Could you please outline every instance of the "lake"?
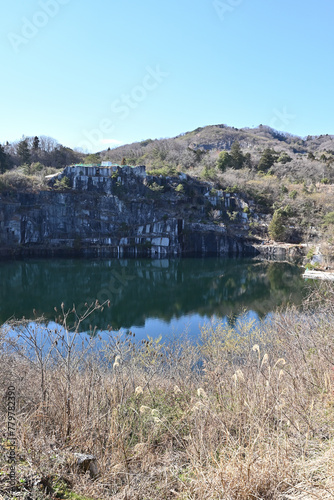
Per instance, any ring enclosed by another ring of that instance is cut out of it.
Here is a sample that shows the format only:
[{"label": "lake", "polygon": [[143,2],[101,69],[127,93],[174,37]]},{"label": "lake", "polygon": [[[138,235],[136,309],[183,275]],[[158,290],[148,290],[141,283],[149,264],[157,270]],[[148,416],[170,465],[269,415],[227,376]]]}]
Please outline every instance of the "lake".
[{"label": "lake", "polygon": [[301,277],[303,269],[294,264],[283,262],[270,262],[256,259],[210,258],[189,258],[156,260],[142,259],[39,259],[0,261],[0,323],[5,323],[10,317],[23,318],[33,318],[35,314],[45,316],[46,320],[52,321],[55,317],[54,307],[60,308],[62,301],[66,309],[75,304],[78,312],[83,313],[87,305],[98,299],[100,303],[110,298],[111,306],[89,320],[88,324],[93,322],[102,332],[110,326],[112,330],[131,330],[138,337],[178,334],[186,330],[190,336],[197,337],[199,326],[208,321],[217,320],[236,322],[243,313],[253,318],[264,318],[279,307],[289,304],[300,304],[307,291],[308,286]]}]

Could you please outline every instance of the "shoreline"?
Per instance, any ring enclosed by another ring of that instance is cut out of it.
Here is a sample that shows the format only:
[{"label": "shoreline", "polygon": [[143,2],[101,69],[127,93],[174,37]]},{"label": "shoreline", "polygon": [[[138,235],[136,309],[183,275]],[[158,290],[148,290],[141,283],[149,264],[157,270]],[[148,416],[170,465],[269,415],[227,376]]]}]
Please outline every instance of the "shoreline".
[{"label": "shoreline", "polygon": [[224,257],[229,258],[266,257],[270,260],[300,259],[305,257],[305,250],[308,245],[302,244],[274,243],[270,241],[259,243],[254,243],[247,240],[238,241],[243,245],[242,251],[232,252],[203,252],[193,251],[169,252],[165,254],[160,253],[152,253],[150,248],[127,247],[93,246],[89,246],[78,248],[68,246],[64,247],[31,246],[9,247],[0,248],[0,260],[6,260],[26,258],[112,258],[120,259],[123,258],[145,258],[152,259],[189,258]]}]

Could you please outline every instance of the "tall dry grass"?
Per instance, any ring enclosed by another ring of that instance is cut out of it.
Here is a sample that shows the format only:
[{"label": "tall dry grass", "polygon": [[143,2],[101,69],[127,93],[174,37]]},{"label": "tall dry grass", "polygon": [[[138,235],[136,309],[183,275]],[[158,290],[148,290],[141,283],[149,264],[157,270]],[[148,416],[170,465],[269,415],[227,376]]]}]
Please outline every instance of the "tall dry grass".
[{"label": "tall dry grass", "polygon": [[[62,327],[51,329],[41,323],[38,328],[25,320],[8,326],[20,328],[20,339],[10,336],[5,326],[1,329],[0,378],[3,395],[0,410],[2,436],[2,451],[6,453],[6,388],[14,381],[17,394],[18,496],[34,498],[70,498],[74,491],[83,498],[106,499],[291,499],[332,498],[334,494],[334,405],[333,382],[334,344],[334,289],[326,286],[306,301],[302,310],[290,309],[261,324],[247,321],[237,328],[221,323],[204,327],[197,345],[186,338],[175,339],[165,343],[160,338],[139,342],[131,335],[110,335],[107,342],[89,338],[83,341],[78,328],[70,329],[68,313],[61,309],[59,314]],[[76,469],[74,452],[93,454],[97,459],[100,474],[94,479]],[[8,484],[6,473],[0,476],[0,490],[5,497]],[[4,453],[1,459],[1,470],[8,471]]]}]

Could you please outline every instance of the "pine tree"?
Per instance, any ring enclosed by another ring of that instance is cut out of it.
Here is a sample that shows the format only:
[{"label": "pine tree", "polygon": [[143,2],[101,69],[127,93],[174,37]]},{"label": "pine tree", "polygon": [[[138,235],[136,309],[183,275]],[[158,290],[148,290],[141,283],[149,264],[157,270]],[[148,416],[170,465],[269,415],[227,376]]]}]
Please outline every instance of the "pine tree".
[{"label": "pine tree", "polygon": [[223,172],[228,168],[230,168],[232,165],[232,158],[230,154],[226,151],[222,151],[219,155],[218,159],[216,163],[216,167]]},{"label": "pine tree", "polygon": [[253,165],[252,164],[252,160],[251,155],[249,152],[244,155],[244,166],[250,169],[251,169]]},{"label": "pine tree", "polygon": [[245,159],[241,149],[240,144],[237,140],[236,142],[234,142],[231,148],[230,154],[232,159],[232,168],[237,169],[241,169],[243,166]]},{"label": "pine tree", "polygon": [[5,172],[6,170],[10,168],[10,163],[8,155],[5,152],[4,148],[0,143],[0,172],[1,174]]},{"label": "pine tree", "polygon": [[27,139],[23,139],[25,140],[20,141],[17,147],[17,153],[21,160],[23,164],[30,164],[31,156],[31,154],[29,148]]},{"label": "pine tree", "polygon": [[271,168],[271,167],[274,163],[276,159],[275,156],[275,151],[269,148],[266,148],[263,152],[258,165],[258,170],[265,172]]},{"label": "pine tree", "polygon": [[269,235],[273,240],[278,241],[285,241],[286,233],[285,219],[284,214],[283,214],[281,209],[279,209],[274,212],[272,220],[269,225],[268,227],[268,231]]},{"label": "pine tree", "polygon": [[39,149],[39,139],[36,135],[33,140],[33,150],[36,151]]}]

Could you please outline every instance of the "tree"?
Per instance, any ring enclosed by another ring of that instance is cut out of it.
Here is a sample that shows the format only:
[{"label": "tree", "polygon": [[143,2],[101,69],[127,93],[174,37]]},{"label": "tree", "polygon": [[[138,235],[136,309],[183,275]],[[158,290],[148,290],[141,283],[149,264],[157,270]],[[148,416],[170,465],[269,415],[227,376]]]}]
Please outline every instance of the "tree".
[{"label": "tree", "polygon": [[38,137],[36,136],[35,136],[32,141],[31,156],[31,161],[34,162],[38,162],[40,159],[40,150],[39,146],[40,142]]},{"label": "tree", "polygon": [[25,164],[30,164],[31,156],[31,154],[29,148],[27,139],[24,139],[18,143],[17,149],[17,153],[20,158],[22,163]]},{"label": "tree", "polygon": [[[58,145],[55,149],[48,153],[44,153],[43,158],[43,164],[54,167],[59,169],[63,168],[67,165],[75,164],[82,160],[81,155],[80,155],[71,149],[58,144]],[[87,163],[91,163],[96,161],[95,155],[92,155],[95,157],[84,162]],[[99,164],[99,158],[97,162]]]},{"label": "tree", "polygon": [[193,152],[194,157],[194,161],[197,163],[201,162],[203,156],[207,154],[207,153],[208,152],[203,149],[195,149],[188,147],[188,149],[192,154]]},{"label": "tree", "polygon": [[50,153],[56,149],[59,145],[58,141],[48,136],[40,136],[39,139],[39,147],[42,151],[46,153]]},{"label": "tree", "polygon": [[323,225],[325,226],[334,225],[334,212],[332,211],[333,212],[328,212],[328,213],[324,215],[323,220]]},{"label": "tree", "polygon": [[276,152],[270,148],[266,148],[263,152],[258,165],[258,170],[264,172],[270,169],[274,163],[276,159]]},{"label": "tree", "polygon": [[292,158],[285,152],[283,152],[279,157],[277,161],[282,163],[285,164],[292,161]]},{"label": "tree", "polygon": [[230,154],[226,151],[222,151],[219,155],[218,159],[216,163],[216,167],[223,172],[228,168],[231,168],[232,166],[232,158]]},{"label": "tree", "polygon": [[237,169],[241,169],[243,166],[245,159],[241,149],[239,141],[235,141],[232,145],[230,153],[232,160],[232,168]]},{"label": "tree", "polygon": [[0,144],[0,171],[1,175],[3,173],[10,168],[10,160],[9,156],[5,153],[4,147]]},{"label": "tree", "polygon": [[249,152],[244,155],[244,163],[245,167],[249,168],[250,170],[253,167],[251,155]]},{"label": "tree", "polygon": [[284,241],[286,236],[286,227],[284,223],[285,221],[285,217],[283,212],[282,209],[279,209],[274,212],[272,220],[269,225],[268,227],[268,231],[269,235],[273,240],[278,241]]},{"label": "tree", "polygon": [[36,135],[33,140],[33,145],[32,147],[35,152],[39,149],[39,142],[40,142],[38,137]]},{"label": "tree", "polygon": [[96,154],[90,154],[85,158],[84,163],[87,164],[99,164],[101,160],[100,159],[100,154],[98,153],[94,153]]}]

